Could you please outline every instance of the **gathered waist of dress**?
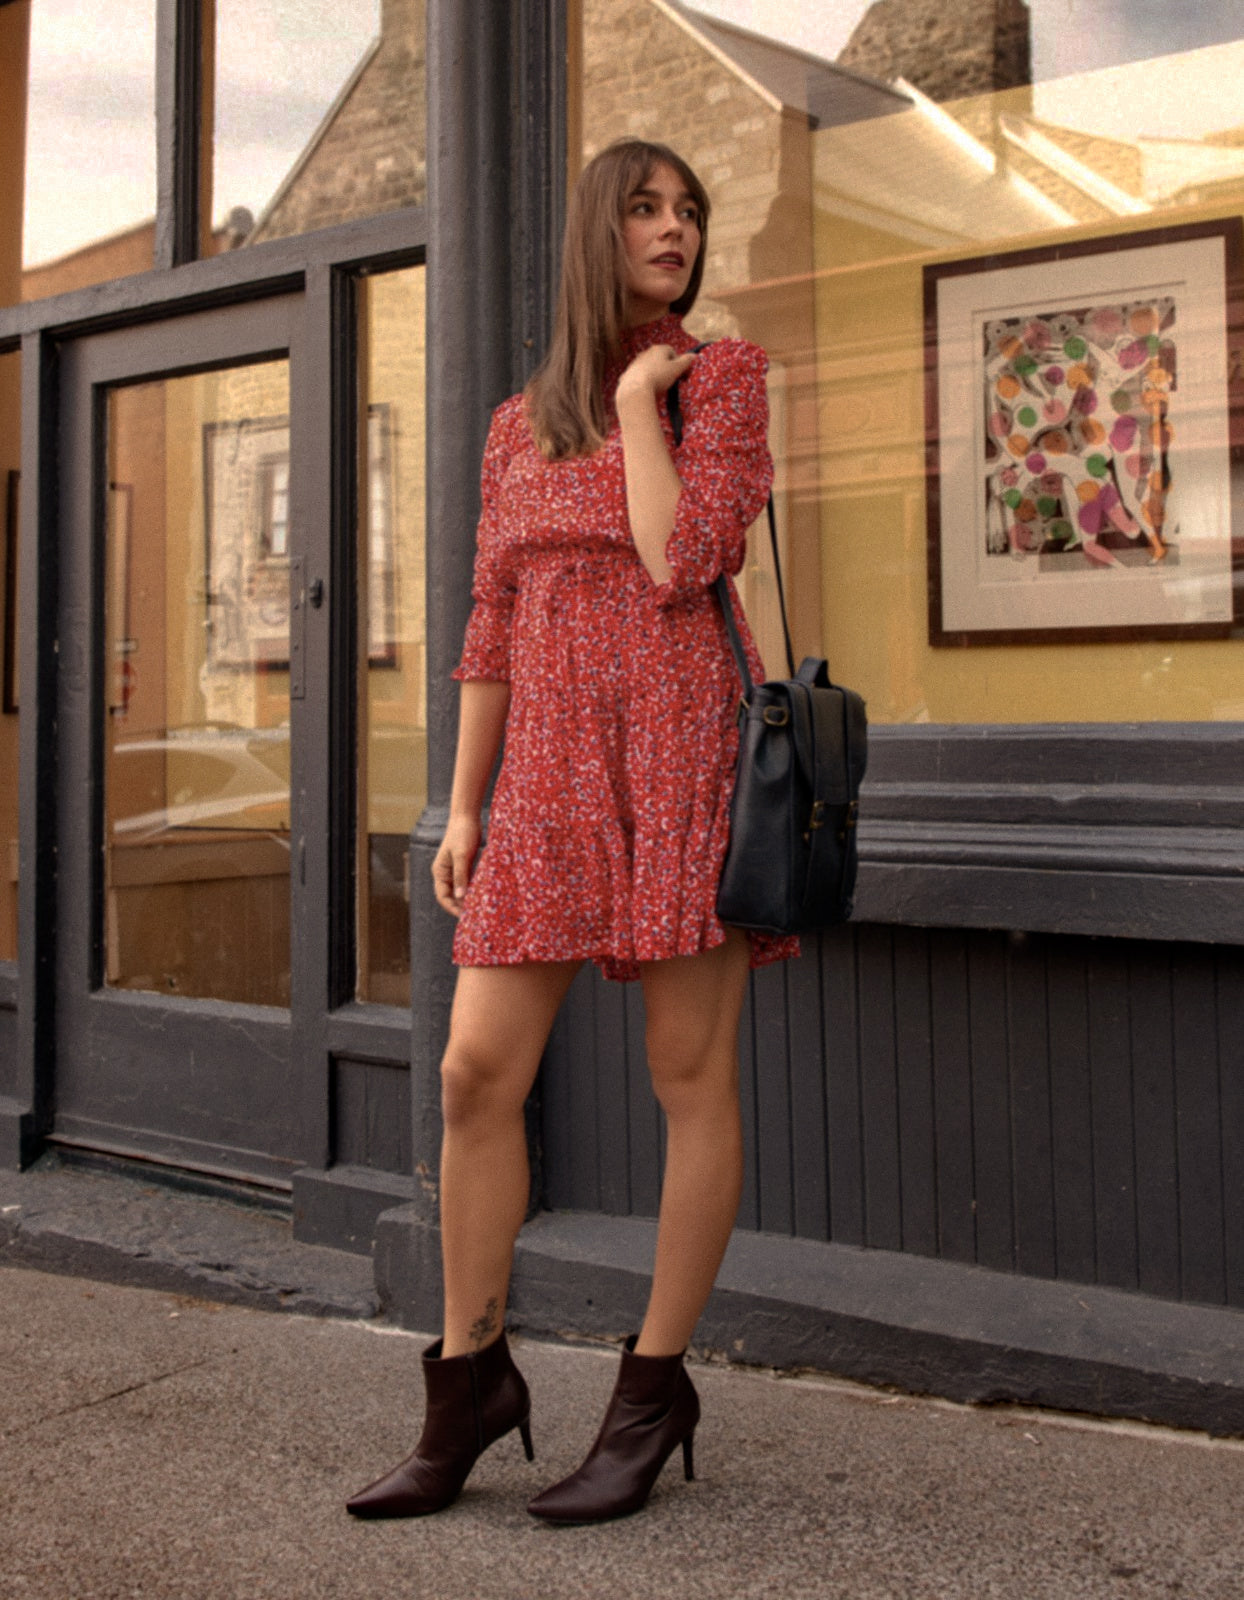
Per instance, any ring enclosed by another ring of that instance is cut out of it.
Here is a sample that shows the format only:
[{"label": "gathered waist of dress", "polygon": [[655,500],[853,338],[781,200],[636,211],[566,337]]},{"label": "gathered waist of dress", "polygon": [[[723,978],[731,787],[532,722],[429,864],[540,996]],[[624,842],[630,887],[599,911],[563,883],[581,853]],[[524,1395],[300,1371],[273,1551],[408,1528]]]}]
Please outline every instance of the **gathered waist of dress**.
[{"label": "gathered waist of dress", "polygon": [[580,591],[586,594],[600,591],[638,596],[655,591],[655,586],[633,545],[618,543],[524,550],[518,565],[518,592],[530,598]]},{"label": "gathered waist of dress", "polygon": [[584,570],[603,565],[629,564],[643,567],[634,544],[620,540],[615,542],[545,545],[529,545],[522,550],[519,560],[520,572],[543,573]]}]

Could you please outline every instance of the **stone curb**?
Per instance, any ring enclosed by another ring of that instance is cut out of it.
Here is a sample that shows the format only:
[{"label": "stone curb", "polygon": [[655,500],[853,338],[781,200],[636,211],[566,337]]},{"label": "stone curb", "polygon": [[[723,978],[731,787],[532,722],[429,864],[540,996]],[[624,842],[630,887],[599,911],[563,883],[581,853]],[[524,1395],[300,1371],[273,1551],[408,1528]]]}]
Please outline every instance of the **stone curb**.
[{"label": "stone curb", "polygon": [[206,1184],[199,1191],[136,1173],[130,1163],[67,1162],[51,1155],[23,1173],[0,1172],[0,1263],[136,1286],[266,1310],[355,1319],[375,1318],[379,1311],[370,1259],[328,1247],[297,1242],[291,1235],[288,1209],[277,1202],[262,1205],[230,1193],[227,1185]]}]

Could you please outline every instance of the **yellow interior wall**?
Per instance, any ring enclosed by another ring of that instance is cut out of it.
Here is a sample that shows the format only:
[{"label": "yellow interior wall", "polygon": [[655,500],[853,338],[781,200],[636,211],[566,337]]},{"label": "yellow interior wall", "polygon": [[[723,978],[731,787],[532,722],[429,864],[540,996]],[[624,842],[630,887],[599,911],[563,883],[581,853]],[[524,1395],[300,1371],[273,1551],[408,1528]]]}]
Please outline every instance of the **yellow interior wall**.
[{"label": "yellow interior wall", "polygon": [[[425,454],[425,269],[416,267],[367,279],[362,307],[363,417],[369,406],[388,406],[392,477],[392,534],[396,573],[396,669],[360,666],[365,679],[360,699],[368,708],[366,759],[367,832],[407,835],[426,805]],[[365,442],[360,443],[360,460],[365,460]]]},{"label": "yellow interior wall", "polygon": [[[1218,196],[1213,206],[1186,206],[1021,237],[973,238],[960,249],[936,251],[844,215],[818,210],[816,218],[816,313],[821,470],[822,601],[826,644],[835,675],[865,694],[875,722],[982,723],[1244,719],[1244,649],[1238,640],[931,647],[928,642],[924,405],[923,265],[990,253],[1222,216],[1233,209]],[[897,118],[883,117],[848,130],[824,129],[815,134],[817,170],[829,191],[850,139],[851,159],[858,163],[862,128],[880,154]],[[998,110],[1020,109],[1021,89],[943,108],[987,139]],[[963,217],[965,241],[980,220]],[[1244,185],[1233,206],[1244,209]]]},{"label": "yellow interior wall", "polygon": [[[289,726],[289,671],[209,666],[207,659],[204,431],[211,423],[289,417],[289,366],[285,359],[170,380],[164,384],[166,446],[164,475],[166,564],[164,598],[167,639],[163,672],[166,726],[174,729],[214,723],[258,731]],[[251,820],[243,809],[233,813],[224,825],[235,827],[289,828],[288,801],[284,816],[274,820],[269,810]],[[265,764],[273,766],[288,788],[289,735],[283,742],[262,744]],[[188,771],[170,772],[168,790],[175,790],[183,803],[195,796],[187,791]]]}]

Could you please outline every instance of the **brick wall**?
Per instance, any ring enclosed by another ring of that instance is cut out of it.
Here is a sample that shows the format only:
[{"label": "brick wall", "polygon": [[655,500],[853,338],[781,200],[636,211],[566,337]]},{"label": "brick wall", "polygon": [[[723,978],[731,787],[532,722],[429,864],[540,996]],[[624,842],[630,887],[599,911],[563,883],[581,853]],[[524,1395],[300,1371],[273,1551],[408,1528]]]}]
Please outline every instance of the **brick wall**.
[{"label": "brick wall", "polygon": [[1031,83],[1029,7],[1018,0],[875,0],[838,58],[839,64],[887,81],[901,76],[938,102]]},{"label": "brick wall", "polygon": [[311,146],[300,168],[296,168],[251,238],[255,241],[290,235],[423,202],[426,196],[426,41],[424,0],[384,0],[380,43],[316,144]]}]

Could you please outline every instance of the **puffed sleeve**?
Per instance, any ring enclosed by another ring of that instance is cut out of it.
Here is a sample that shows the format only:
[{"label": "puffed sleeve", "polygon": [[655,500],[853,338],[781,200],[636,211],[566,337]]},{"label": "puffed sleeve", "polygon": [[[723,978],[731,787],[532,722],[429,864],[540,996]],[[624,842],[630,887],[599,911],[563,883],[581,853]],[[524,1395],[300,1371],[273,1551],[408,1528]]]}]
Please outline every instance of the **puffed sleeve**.
[{"label": "puffed sleeve", "polygon": [[485,446],[481,474],[481,516],[478,524],[472,593],[474,604],[466,626],[462,656],[452,675],[455,680],[509,681],[510,671],[510,636],[516,585],[501,527],[500,496],[502,482],[513,453],[516,422],[521,425],[521,397],[514,397],[495,411]]},{"label": "puffed sleeve", "polygon": [[767,440],[768,406],[765,376],[769,362],[763,350],[748,341],[730,339],[708,345],[681,385],[684,419],[683,441],[673,457],[683,487],[665,552],[672,576],[655,591],[659,605],[672,605],[712,584],[721,573],[736,574],[744,563],[746,531],[765,507],[774,474]]}]

